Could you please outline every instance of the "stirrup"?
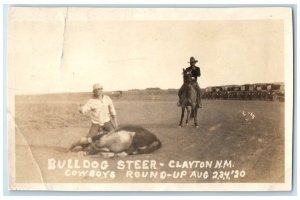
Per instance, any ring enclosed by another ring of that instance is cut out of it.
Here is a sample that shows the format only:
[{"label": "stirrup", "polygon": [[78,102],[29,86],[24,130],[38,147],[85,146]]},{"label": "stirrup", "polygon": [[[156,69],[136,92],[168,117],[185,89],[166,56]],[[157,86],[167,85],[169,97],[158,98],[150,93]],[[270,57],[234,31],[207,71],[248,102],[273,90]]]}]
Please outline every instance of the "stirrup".
[{"label": "stirrup", "polygon": [[181,102],[177,102],[177,106],[179,107],[183,104]]}]

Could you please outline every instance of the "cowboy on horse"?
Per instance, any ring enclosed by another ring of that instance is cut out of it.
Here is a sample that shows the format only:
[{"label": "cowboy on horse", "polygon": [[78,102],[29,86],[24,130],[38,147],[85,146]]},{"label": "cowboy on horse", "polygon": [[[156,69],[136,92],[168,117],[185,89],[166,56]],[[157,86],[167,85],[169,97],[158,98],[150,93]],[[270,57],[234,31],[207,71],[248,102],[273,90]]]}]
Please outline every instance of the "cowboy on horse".
[{"label": "cowboy on horse", "polygon": [[[193,79],[189,82],[193,85],[197,92],[197,106],[200,108],[202,108],[201,97],[201,93],[199,85],[196,78],[201,76],[200,68],[195,65],[198,61],[193,57],[191,57],[190,60],[190,67],[186,68],[186,71],[189,73],[191,73],[191,79]],[[184,84],[183,84],[178,93],[179,99],[178,106],[180,107],[182,104],[182,93],[184,88]]]}]

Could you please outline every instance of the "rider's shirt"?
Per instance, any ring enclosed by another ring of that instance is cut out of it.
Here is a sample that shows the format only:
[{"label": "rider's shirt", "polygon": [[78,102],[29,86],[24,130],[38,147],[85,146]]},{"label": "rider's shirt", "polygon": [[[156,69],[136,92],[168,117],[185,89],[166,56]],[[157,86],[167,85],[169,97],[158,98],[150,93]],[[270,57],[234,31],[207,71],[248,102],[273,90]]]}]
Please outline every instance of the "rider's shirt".
[{"label": "rider's shirt", "polygon": [[101,99],[91,99],[82,107],[82,111],[84,115],[85,114],[88,112],[90,112],[91,118],[92,123],[102,125],[104,125],[105,122],[109,122],[111,120],[111,116],[115,116],[116,114],[116,112],[112,101],[109,96],[103,95],[103,98]]},{"label": "rider's shirt", "polygon": [[191,66],[186,69],[190,71],[191,71],[192,77],[194,77],[194,80],[197,81],[197,77],[201,77],[199,76],[201,75],[200,68],[195,66],[195,67],[193,70],[192,67]]}]

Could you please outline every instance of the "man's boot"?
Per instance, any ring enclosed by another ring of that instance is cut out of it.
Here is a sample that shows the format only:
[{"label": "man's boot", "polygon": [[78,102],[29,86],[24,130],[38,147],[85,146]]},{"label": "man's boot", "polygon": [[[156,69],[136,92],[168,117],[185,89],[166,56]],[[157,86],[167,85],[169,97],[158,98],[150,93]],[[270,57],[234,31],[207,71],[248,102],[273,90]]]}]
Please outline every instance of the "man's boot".
[{"label": "man's boot", "polygon": [[200,102],[197,103],[198,108],[202,108],[202,103]]}]

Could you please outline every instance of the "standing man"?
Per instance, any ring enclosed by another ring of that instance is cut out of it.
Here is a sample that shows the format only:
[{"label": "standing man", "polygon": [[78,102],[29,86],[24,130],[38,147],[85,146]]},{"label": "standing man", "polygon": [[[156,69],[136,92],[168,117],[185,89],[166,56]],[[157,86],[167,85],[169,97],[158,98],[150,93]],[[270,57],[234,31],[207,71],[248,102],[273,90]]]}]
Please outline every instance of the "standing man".
[{"label": "standing man", "polygon": [[90,113],[91,121],[91,126],[89,131],[86,137],[81,138],[78,142],[74,143],[70,148],[70,150],[77,146],[88,145],[98,138],[97,137],[105,133],[111,132],[117,128],[117,124],[116,113],[112,100],[107,96],[103,94],[103,86],[97,83],[93,85],[93,98],[89,99],[87,103],[83,106],[78,109],[81,114],[85,114]]},{"label": "standing man", "polygon": [[[192,75],[192,84],[196,90],[197,92],[197,104],[199,108],[202,108],[201,97],[201,93],[199,85],[196,78],[201,76],[201,73],[200,68],[195,65],[198,61],[194,57],[190,57],[190,67],[186,68],[186,70],[190,71]],[[181,96],[183,88],[183,85],[178,92],[179,99],[178,106],[181,106]]]}]

